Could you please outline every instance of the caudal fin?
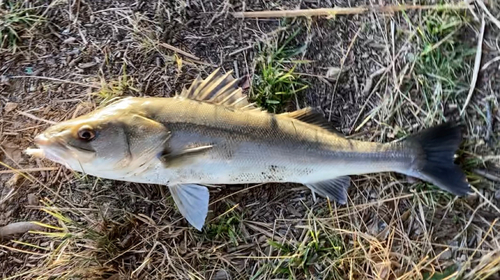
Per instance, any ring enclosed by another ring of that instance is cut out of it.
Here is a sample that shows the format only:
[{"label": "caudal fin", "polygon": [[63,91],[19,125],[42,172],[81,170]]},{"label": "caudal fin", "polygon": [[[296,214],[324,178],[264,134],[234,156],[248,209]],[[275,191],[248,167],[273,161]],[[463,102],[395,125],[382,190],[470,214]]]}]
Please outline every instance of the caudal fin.
[{"label": "caudal fin", "polygon": [[460,126],[449,123],[445,123],[422,131],[408,137],[404,141],[412,146],[419,153],[414,163],[408,172],[403,173],[432,183],[442,189],[458,196],[467,195],[471,189],[465,175],[459,167],[454,162],[454,155],[462,140],[462,132]]}]

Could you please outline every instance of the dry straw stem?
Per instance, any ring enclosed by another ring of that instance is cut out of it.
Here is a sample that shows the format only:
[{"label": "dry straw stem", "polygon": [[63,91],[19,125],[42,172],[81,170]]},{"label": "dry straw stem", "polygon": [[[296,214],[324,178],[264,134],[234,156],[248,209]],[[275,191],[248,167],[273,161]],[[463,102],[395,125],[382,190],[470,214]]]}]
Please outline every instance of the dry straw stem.
[{"label": "dry straw stem", "polygon": [[491,21],[500,29],[500,21],[494,17],[491,13],[487,8],[483,1],[481,0],[476,0],[476,2],[484,11],[488,16]]},{"label": "dry straw stem", "polygon": [[364,6],[349,8],[344,8],[340,7],[332,8],[308,9],[273,11],[236,12],[231,14],[237,18],[265,18],[288,17],[298,17],[303,16],[307,17],[316,16],[329,16],[342,15],[361,14],[370,12],[387,13],[392,13],[410,10],[460,10],[469,8],[469,5],[465,3],[460,3],[458,4],[436,5],[400,5],[378,6]]},{"label": "dry straw stem", "polygon": [[15,173],[32,172],[51,171],[58,170],[58,168],[54,167],[43,167],[39,168],[29,168],[17,170],[18,169],[6,170],[0,170],[0,174],[8,174]]},{"label": "dry straw stem", "polygon": [[21,76],[12,76],[8,78],[13,79],[23,79],[32,78],[46,80],[57,82],[65,83],[69,84],[73,84],[78,85],[84,87],[88,87],[96,89],[100,89],[100,87],[96,85],[91,84],[87,84],[78,82],[65,80],[51,77],[37,76],[23,75],[19,75]]},{"label": "dry straw stem", "polygon": [[485,28],[485,23],[484,14],[483,14],[481,22],[481,26],[480,31],[478,38],[477,51],[476,53],[474,69],[471,83],[469,92],[467,98],[463,107],[460,113],[462,117],[472,97],[472,95],[475,90],[477,80],[481,65],[482,47]]},{"label": "dry straw stem", "polygon": [[160,43],[160,46],[164,47],[168,49],[178,53],[195,60],[199,60],[201,59],[193,55],[178,48],[166,43]]}]

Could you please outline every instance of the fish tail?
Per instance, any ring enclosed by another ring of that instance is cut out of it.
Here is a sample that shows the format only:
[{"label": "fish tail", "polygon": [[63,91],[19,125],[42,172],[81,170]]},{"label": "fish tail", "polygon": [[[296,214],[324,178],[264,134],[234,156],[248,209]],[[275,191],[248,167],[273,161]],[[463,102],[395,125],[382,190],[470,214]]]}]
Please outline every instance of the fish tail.
[{"label": "fish tail", "polygon": [[450,123],[446,123],[427,129],[406,138],[403,143],[411,146],[417,153],[409,169],[404,174],[429,182],[446,191],[458,196],[467,195],[470,191],[470,186],[464,174],[458,165],[454,164],[454,155],[461,142],[462,130],[461,126]]}]

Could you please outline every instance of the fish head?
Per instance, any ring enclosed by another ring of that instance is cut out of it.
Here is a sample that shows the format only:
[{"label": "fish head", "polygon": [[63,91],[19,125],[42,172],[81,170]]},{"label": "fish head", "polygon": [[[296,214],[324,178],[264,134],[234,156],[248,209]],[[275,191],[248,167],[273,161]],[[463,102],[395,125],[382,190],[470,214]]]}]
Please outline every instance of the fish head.
[{"label": "fish head", "polygon": [[70,169],[88,174],[111,179],[121,178],[143,166],[157,156],[161,152],[169,134],[163,125],[146,117],[141,113],[126,107],[109,106],[97,111],[53,125],[35,137],[34,141],[39,149],[28,149],[26,153],[44,158],[64,165]]}]

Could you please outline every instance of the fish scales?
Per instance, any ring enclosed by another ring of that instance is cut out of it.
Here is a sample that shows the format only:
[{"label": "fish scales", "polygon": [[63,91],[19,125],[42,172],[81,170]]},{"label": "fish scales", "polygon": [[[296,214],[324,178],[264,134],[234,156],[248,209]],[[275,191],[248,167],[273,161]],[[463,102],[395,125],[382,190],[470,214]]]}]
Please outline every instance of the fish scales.
[{"label": "fish scales", "polygon": [[[160,99],[151,101],[152,118],[163,124],[172,131],[167,150],[178,150],[184,148],[186,143],[211,144],[215,147],[206,153],[207,155],[188,167],[180,166],[176,168],[180,179],[170,179],[174,183],[193,183],[226,184],[262,182],[297,182],[304,183],[325,180],[331,178],[332,174],[338,176],[350,173],[341,169],[355,164],[362,174],[362,164],[365,164],[367,169],[379,169],[374,172],[391,170],[395,167],[409,161],[411,155],[403,151],[401,146],[357,141],[339,137],[320,128],[297,120],[261,112],[235,111],[226,108],[184,99]],[[188,181],[191,174],[204,174]],[[139,105],[131,103],[131,108]],[[136,103],[144,102],[141,98]],[[250,173],[254,176],[243,176]],[[394,161],[387,161],[390,157]]]}]

